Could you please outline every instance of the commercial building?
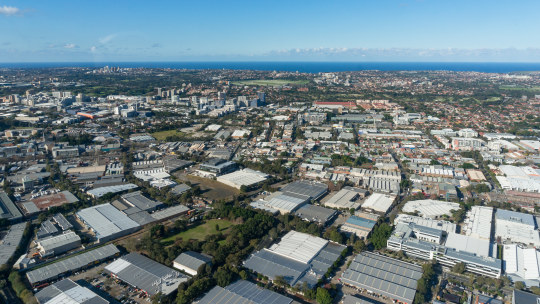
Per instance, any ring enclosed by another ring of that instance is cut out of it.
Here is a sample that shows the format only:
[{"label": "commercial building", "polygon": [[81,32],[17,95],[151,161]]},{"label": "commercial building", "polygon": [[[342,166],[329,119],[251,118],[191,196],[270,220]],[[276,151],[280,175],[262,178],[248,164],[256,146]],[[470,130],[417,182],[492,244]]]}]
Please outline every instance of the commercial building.
[{"label": "commercial building", "polygon": [[211,263],[213,257],[203,254],[192,251],[187,251],[180,254],[173,262],[173,267],[179,270],[187,273],[193,276],[197,275],[199,268],[203,265]]},{"label": "commercial building", "polygon": [[293,300],[283,295],[260,287],[253,283],[244,280],[240,280],[223,288],[219,286],[217,286],[210,290],[203,298],[196,302],[198,304],[221,304],[238,303],[261,304],[291,304]]},{"label": "commercial building", "polygon": [[[445,233],[443,230],[421,226],[412,222],[407,224],[402,223],[398,223],[387,242],[387,249],[395,251],[402,251],[410,256],[426,260],[436,259],[441,264],[448,267],[452,267],[458,263],[464,263],[467,271],[483,275],[494,278],[499,278],[502,270],[502,260],[491,257],[495,254],[494,246],[486,240],[474,240],[467,236],[456,235],[452,233],[448,234],[449,240],[445,239]],[[444,245],[445,241],[449,246]]]},{"label": "commercial building", "polygon": [[39,304],[108,304],[110,302],[101,297],[89,289],[81,286],[70,279],[64,279],[44,288],[34,295]]},{"label": "commercial building", "polygon": [[59,235],[52,236],[42,239],[36,242],[36,244],[41,256],[44,257],[57,255],[79,247],[81,246],[81,239],[74,231],[70,231]]},{"label": "commercial building", "polygon": [[304,180],[296,181],[289,184],[280,189],[283,194],[294,197],[306,198],[308,200],[317,200],[321,198],[328,190],[328,186],[322,183]]},{"label": "commercial building", "polygon": [[237,164],[234,162],[225,160],[218,158],[213,158],[204,163],[200,165],[198,171],[204,175],[215,176],[221,175],[235,171],[237,168]]},{"label": "commercial building", "polygon": [[420,226],[441,230],[447,233],[447,234],[451,233],[455,233],[456,229],[456,224],[448,221],[440,220],[436,220],[431,218],[427,218],[416,216],[409,215],[405,214],[398,214],[394,220],[394,226],[400,223],[405,224],[413,223]]},{"label": "commercial building", "polygon": [[495,214],[495,237],[505,243],[510,242],[526,244],[530,244],[537,247],[540,246],[540,236],[536,224],[535,219],[532,215],[528,214],[505,210],[498,209]]},{"label": "commercial building", "polygon": [[412,303],[415,297],[418,281],[422,276],[422,267],[404,262],[384,256],[367,252],[363,252],[356,256],[348,268],[342,275],[341,280],[344,284],[360,289],[376,293],[404,303]]},{"label": "commercial building", "polygon": [[140,229],[140,225],[131,219],[123,213],[108,203],[83,209],[77,212],[76,215],[87,227],[93,231],[98,242],[105,242],[134,232]]},{"label": "commercial building", "polygon": [[189,277],[173,269],[163,265],[137,253],[131,253],[121,257],[105,267],[105,270],[115,277],[127,283],[132,286],[143,290],[150,296],[160,293],[168,295],[177,290],[179,284],[188,280]]},{"label": "commercial building", "polygon": [[318,281],[327,271],[340,256],[342,252],[346,247],[342,245],[330,242],[321,238],[294,231],[290,231],[280,241],[267,249],[263,249],[254,253],[244,262],[244,266],[273,280],[278,276],[283,276],[289,285],[294,286],[305,282],[311,287],[316,285]]},{"label": "commercial building", "polygon": [[47,282],[55,279],[65,274],[67,274],[90,267],[118,255],[120,252],[113,243],[108,245],[91,250],[45,266],[34,270],[28,271],[26,274],[28,280],[32,286],[36,286],[43,282]]},{"label": "commercial building", "polygon": [[22,218],[22,214],[9,197],[5,192],[1,191],[0,194],[0,218],[4,219],[8,219],[10,221],[17,221],[21,219]]},{"label": "commercial building", "polygon": [[362,209],[369,210],[383,214],[386,214],[390,209],[396,198],[396,196],[392,195],[385,194],[379,193],[374,193],[368,197],[362,205]]},{"label": "commercial building", "polygon": [[440,217],[444,215],[450,216],[452,215],[452,211],[461,209],[459,203],[427,199],[423,200],[408,201],[403,207],[402,211],[408,213],[417,213],[421,216],[427,218],[435,219]]},{"label": "commercial building", "polygon": [[251,169],[246,168],[241,170],[240,170],[227,174],[222,175],[217,177],[217,181],[232,187],[239,189],[243,186],[249,187],[260,183],[264,181],[268,178],[267,174]]}]

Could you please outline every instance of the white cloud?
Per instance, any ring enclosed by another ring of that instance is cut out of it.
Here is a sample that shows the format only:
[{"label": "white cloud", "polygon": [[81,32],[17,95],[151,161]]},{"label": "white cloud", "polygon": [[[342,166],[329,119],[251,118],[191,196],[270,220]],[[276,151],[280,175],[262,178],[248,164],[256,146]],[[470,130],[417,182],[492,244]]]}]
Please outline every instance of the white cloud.
[{"label": "white cloud", "polygon": [[69,43],[63,46],[65,47],[63,48],[70,49],[78,48],[78,46],[72,43]]},{"label": "white cloud", "polygon": [[4,15],[9,16],[15,15],[19,13],[20,13],[20,9],[15,7],[7,6],[3,5],[5,6],[0,6],[0,15]]},{"label": "white cloud", "polygon": [[96,46],[92,46],[90,49],[91,53],[92,51],[93,53],[97,51],[97,50]]},{"label": "white cloud", "polygon": [[102,44],[106,44],[111,41],[116,37],[116,34],[112,34],[108,35],[104,37],[99,39],[99,42]]}]

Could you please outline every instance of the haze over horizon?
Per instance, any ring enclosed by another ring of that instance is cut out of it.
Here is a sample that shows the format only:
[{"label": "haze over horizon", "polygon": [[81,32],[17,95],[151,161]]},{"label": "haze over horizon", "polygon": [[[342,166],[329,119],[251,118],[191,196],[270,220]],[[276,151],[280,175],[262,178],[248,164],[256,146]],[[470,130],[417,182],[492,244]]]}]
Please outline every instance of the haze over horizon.
[{"label": "haze over horizon", "polygon": [[199,1],[189,2],[161,1],[157,3],[138,1],[96,1],[90,2],[52,1],[0,1],[0,26],[5,29],[0,37],[0,62],[65,62],[214,61],[288,61],[371,62],[375,61],[478,62],[540,62],[540,40],[532,38],[540,36],[540,21],[536,15],[540,8],[539,1],[522,1],[518,3],[496,3],[485,1],[455,1],[451,2],[431,1],[341,1],[337,2],[315,1],[276,1],[261,3],[253,1]]}]

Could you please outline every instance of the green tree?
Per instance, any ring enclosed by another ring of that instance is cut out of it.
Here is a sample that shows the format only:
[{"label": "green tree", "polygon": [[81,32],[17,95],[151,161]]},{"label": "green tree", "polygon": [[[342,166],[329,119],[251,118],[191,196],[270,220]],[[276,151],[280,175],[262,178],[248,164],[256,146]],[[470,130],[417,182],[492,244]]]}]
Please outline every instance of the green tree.
[{"label": "green tree", "polygon": [[460,274],[463,274],[465,272],[466,268],[465,264],[462,262],[457,262],[452,268],[452,272]]},{"label": "green tree", "polygon": [[392,227],[386,223],[384,222],[375,227],[370,237],[370,241],[374,246],[374,248],[378,250],[383,248],[386,247],[387,240],[390,236],[391,235]]},{"label": "green tree", "polygon": [[322,304],[332,304],[333,300],[328,290],[324,288],[320,287],[317,288],[316,299],[317,303]]},{"label": "green tree", "polygon": [[524,282],[520,281],[516,281],[518,282],[515,282],[514,287],[519,290],[521,290],[525,289],[525,285]]}]

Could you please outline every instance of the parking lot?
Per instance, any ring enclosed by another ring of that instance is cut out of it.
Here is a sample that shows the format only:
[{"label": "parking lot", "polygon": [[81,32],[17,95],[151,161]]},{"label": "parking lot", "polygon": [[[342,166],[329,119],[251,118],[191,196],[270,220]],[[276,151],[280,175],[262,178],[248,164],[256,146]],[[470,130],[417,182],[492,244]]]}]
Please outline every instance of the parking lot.
[{"label": "parking lot", "polygon": [[92,289],[98,294],[103,295],[98,291],[103,291],[119,302],[129,304],[142,303],[147,304],[151,302],[150,297],[146,296],[145,293],[140,290],[134,288],[125,283],[110,276],[104,273],[104,268],[108,263],[93,268],[86,271],[79,272],[69,277],[74,281],[83,280],[92,285]]}]

